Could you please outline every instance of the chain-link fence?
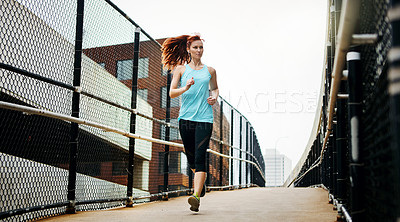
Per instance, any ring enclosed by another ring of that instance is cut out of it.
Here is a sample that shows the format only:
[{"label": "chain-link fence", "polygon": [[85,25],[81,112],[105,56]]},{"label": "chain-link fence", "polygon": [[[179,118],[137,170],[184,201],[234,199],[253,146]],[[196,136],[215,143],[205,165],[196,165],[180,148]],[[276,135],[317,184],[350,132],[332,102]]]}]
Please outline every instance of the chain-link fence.
[{"label": "chain-link fence", "polygon": [[[22,0],[2,0],[0,4],[0,174],[1,181],[0,200],[0,218],[11,221],[23,221],[78,211],[102,209],[175,196],[190,193],[193,186],[193,176],[188,166],[178,129],[179,98],[170,99],[167,93],[171,74],[161,68],[161,44],[165,39],[154,40],[109,0],[48,1]],[[214,113],[213,133],[207,160],[208,173],[206,183],[209,189],[227,189],[254,185],[265,186],[264,162],[255,131],[249,121],[225,100],[220,97],[213,107]]]},{"label": "chain-link fence", "polygon": [[[399,134],[399,76],[399,24],[400,18],[399,1],[373,0],[349,1],[331,0],[329,4],[330,14],[328,24],[328,37],[326,53],[326,72],[321,105],[321,112],[317,114],[318,121],[315,139],[305,154],[306,156],[296,175],[287,184],[292,183],[296,186],[311,186],[321,184],[329,190],[331,201],[338,210],[338,217],[345,217],[354,221],[398,221],[400,217],[399,193],[400,189]],[[346,26],[343,12],[354,6],[359,12],[355,13],[356,23],[354,35],[350,37],[351,43],[347,55],[347,63],[344,68],[346,76],[340,82],[340,87],[336,93],[337,99],[333,111],[333,127],[329,128],[328,119],[333,79],[338,77],[332,76],[338,55],[335,48],[340,40],[338,34],[339,24]],[[341,6],[346,3],[346,8]]]}]

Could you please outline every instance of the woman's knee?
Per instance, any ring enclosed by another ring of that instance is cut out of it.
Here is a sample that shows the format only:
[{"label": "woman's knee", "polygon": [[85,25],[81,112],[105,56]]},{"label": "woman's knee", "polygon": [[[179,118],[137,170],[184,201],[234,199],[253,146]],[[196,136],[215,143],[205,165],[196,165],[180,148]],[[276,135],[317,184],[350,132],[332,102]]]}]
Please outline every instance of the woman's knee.
[{"label": "woman's knee", "polygon": [[205,163],[196,163],[195,166],[196,167],[195,170],[197,172],[206,172],[206,170]]}]

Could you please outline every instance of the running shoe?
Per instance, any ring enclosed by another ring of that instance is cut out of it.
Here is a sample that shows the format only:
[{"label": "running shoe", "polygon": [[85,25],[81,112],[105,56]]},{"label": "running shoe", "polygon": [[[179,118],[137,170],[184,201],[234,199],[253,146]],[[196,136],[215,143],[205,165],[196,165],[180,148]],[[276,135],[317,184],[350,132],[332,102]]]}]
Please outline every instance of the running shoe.
[{"label": "running shoe", "polygon": [[188,202],[191,206],[190,209],[191,211],[198,212],[199,210],[200,203],[200,199],[193,195],[192,195],[188,198]]}]

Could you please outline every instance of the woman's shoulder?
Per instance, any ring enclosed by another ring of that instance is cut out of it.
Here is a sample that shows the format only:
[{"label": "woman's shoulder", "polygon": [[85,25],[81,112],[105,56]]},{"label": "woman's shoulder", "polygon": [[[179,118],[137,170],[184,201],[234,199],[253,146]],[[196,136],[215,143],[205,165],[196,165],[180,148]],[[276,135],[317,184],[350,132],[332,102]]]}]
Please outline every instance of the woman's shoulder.
[{"label": "woman's shoulder", "polygon": [[209,66],[207,66],[208,70],[212,76],[213,75],[217,72],[216,71],[213,67]]},{"label": "woman's shoulder", "polygon": [[176,66],[173,72],[179,74],[183,74],[186,68],[185,65],[179,65],[177,66]]},{"label": "woman's shoulder", "polygon": [[185,65],[179,65],[177,66],[176,66],[175,70],[178,71],[185,71],[186,67]]}]

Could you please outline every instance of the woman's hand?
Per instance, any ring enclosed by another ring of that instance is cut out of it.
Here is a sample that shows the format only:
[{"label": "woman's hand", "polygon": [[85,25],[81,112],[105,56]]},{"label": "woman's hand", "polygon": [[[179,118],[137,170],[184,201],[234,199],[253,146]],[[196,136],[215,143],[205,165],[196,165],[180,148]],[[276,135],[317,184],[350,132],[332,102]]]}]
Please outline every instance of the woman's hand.
[{"label": "woman's hand", "polygon": [[195,84],[195,82],[193,78],[192,76],[192,78],[188,80],[186,86],[186,90],[189,90],[190,87]]},{"label": "woman's hand", "polygon": [[217,99],[215,97],[211,96],[207,98],[207,100],[208,104],[212,106],[213,105],[216,103]]}]

